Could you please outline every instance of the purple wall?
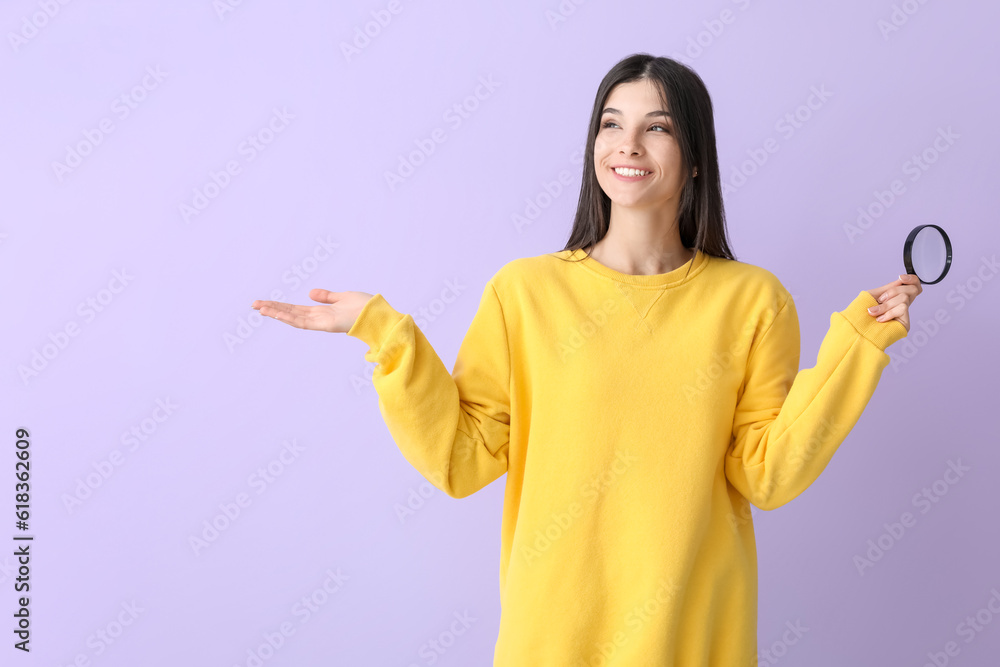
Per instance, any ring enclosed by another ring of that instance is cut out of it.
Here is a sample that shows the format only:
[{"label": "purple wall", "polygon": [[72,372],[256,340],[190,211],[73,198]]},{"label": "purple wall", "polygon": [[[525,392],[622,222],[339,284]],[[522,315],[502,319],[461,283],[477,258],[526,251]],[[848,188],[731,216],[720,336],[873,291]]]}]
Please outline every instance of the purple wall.
[{"label": "purple wall", "polygon": [[[775,272],[796,299],[802,331],[802,367],[812,367],[831,313],[902,273],[901,245],[912,226],[944,225],[955,244],[952,272],[913,303],[909,336],[888,349],[893,360],[866,412],[819,480],[793,503],[770,513],[755,511],[760,565],[759,637],[762,665],[991,665],[1000,651],[1000,555],[997,522],[998,231],[997,5],[993,3],[728,1],[675,3],[547,2],[217,2],[99,3],[10,0],[0,12],[0,129],[4,214],[0,220],[2,374],[0,580],[4,665],[489,665],[499,620],[499,534],[504,478],[461,502],[434,489],[403,459],[382,422],[363,343],[340,334],[308,332],[262,318],[248,307],[255,298],[310,304],[309,288],[381,292],[398,311],[412,313],[450,370],[486,280],[508,260],[562,249],[577,201],[587,120],[600,79],[622,57],[640,51],[679,58],[697,69],[713,95],[729,227],[737,258]],[[14,650],[15,535],[32,535],[29,655]],[[15,430],[30,430],[30,529],[14,527]],[[419,165],[390,184],[409,157]]]}]

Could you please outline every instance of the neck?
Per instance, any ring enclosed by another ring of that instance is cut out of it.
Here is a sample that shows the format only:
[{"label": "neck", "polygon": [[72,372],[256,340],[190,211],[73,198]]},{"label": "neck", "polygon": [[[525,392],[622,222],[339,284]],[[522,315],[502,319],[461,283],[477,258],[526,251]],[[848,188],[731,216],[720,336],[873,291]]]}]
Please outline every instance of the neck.
[{"label": "neck", "polygon": [[663,225],[656,226],[632,220],[631,224],[613,216],[608,232],[599,242],[584,250],[602,264],[623,273],[634,275],[652,275],[666,273],[681,267],[695,256],[695,249],[686,248],[682,243],[676,223],[665,230]]}]

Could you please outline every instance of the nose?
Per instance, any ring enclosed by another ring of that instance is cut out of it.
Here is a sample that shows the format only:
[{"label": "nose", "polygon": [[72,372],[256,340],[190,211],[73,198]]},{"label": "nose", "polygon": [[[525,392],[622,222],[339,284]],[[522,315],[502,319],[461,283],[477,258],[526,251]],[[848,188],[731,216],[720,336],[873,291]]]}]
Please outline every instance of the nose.
[{"label": "nose", "polygon": [[636,155],[640,153],[641,145],[638,132],[633,131],[623,133],[623,137],[622,142],[619,148],[619,153],[626,154]]}]

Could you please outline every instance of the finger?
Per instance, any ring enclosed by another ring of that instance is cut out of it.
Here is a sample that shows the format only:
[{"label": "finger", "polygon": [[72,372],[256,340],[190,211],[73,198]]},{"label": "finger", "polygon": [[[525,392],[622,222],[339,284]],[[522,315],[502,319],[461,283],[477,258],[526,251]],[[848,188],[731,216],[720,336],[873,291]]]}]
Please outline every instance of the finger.
[{"label": "finger", "polygon": [[914,274],[900,274],[899,279],[902,284],[900,289],[905,290],[915,296],[922,291],[920,279]]},{"label": "finger", "polygon": [[898,277],[904,281],[906,285],[914,289],[914,296],[919,295],[923,291],[921,282],[918,276],[914,274],[903,274]]},{"label": "finger", "polygon": [[907,295],[912,303],[914,297],[919,294],[921,290],[917,285],[909,284],[900,284],[900,285],[889,287],[880,293],[875,299],[883,304],[885,301],[898,295]]},{"label": "finger", "polygon": [[883,310],[876,318],[877,321],[882,322],[897,318],[907,313],[907,300],[904,296],[900,295],[886,301],[882,306]]},{"label": "finger", "polygon": [[303,306],[279,302],[267,302],[267,305],[262,306],[259,311],[262,315],[272,317],[290,323],[304,321],[311,311],[311,306]]},{"label": "finger", "polygon": [[897,280],[877,288],[873,290],[876,294],[880,295],[885,293],[888,289],[899,286],[904,284],[902,280]]},{"label": "finger", "polygon": [[909,320],[908,313],[905,309],[906,305],[900,305],[881,315],[876,318],[879,323],[888,323],[894,321],[898,322],[903,325],[907,332],[909,332]]},{"label": "finger", "polygon": [[309,324],[312,318],[308,307],[296,306],[289,310],[282,310],[262,309],[261,313],[272,318],[283,322],[297,328],[304,329],[314,329]]},{"label": "finger", "polygon": [[909,287],[912,287],[914,296],[918,295],[923,292],[922,283],[917,275],[913,274],[903,274],[898,277]]},{"label": "finger", "polygon": [[896,296],[889,297],[880,302],[880,304],[873,307],[874,310],[869,311],[870,314],[877,319],[881,317],[891,309],[900,303],[906,301],[905,295],[894,295]]},{"label": "finger", "polygon": [[255,309],[259,310],[265,307],[274,308],[278,308],[284,306],[288,306],[292,305],[280,302],[267,300],[255,300],[251,307]]},{"label": "finger", "polygon": [[876,321],[881,322],[885,322],[894,317],[893,310],[892,308],[881,313],[876,316]]},{"label": "finger", "polygon": [[335,292],[323,289],[316,288],[309,291],[309,297],[315,301],[328,304],[333,304],[340,300],[343,296],[343,292]]}]

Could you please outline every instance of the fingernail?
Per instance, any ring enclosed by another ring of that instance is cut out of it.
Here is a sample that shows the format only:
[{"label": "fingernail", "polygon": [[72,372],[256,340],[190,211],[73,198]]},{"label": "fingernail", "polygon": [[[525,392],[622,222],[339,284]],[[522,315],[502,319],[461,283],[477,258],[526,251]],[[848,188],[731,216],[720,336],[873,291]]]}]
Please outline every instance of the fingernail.
[{"label": "fingernail", "polygon": [[877,306],[873,307],[868,308],[868,312],[873,315],[875,314],[878,308]]},{"label": "fingernail", "polygon": [[882,295],[878,297],[877,301],[880,303],[884,301],[886,297],[886,294],[882,294]]},{"label": "fingernail", "polygon": [[900,275],[898,276],[900,280],[904,281],[906,280],[904,276],[902,275]]}]

